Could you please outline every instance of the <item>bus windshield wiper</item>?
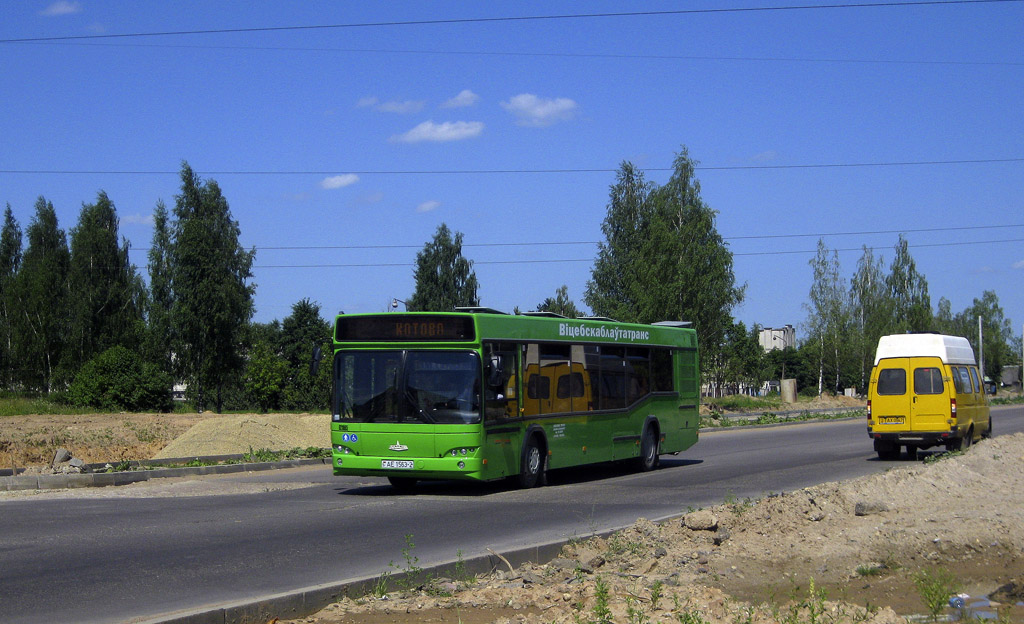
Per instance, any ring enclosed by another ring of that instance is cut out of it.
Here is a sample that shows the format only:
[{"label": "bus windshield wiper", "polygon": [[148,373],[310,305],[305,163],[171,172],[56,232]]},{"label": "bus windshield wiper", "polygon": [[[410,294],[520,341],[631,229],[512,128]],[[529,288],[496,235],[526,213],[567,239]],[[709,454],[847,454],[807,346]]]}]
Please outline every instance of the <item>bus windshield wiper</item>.
[{"label": "bus windshield wiper", "polygon": [[435,423],[436,421],[424,410],[419,406],[418,401],[412,390],[407,387],[404,391],[407,400],[421,420],[426,423]]}]

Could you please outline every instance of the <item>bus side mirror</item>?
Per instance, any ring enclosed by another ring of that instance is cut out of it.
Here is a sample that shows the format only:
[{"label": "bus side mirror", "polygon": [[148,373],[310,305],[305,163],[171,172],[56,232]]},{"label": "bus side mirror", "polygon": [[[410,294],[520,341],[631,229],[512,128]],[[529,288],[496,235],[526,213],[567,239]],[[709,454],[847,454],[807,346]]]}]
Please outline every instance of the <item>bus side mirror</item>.
[{"label": "bus side mirror", "polygon": [[315,377],[318,372],[321,360],[322,360],[322,348],[318,345],[313,348],[312,356],[310,366],[310,376]]},{"label": "bus side mirror", "polygon": [[505,378],[505,372],[504,365],[505,363],[504,356],[500,354],[490,354],[486,367],[487,385],[491,387],[498,387],[502,386]]}]

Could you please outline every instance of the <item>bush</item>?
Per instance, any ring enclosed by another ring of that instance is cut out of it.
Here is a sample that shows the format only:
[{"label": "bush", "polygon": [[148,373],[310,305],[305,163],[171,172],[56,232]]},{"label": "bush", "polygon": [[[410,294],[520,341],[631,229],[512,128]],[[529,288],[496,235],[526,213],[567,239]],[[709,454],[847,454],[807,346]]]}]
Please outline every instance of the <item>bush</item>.
[{"label": "bush", "polygon": [[71,404],[115,411],[169,411],[172,406],[172,379],[153,364],[141,361],[137,355],[122,346],[115,346],[97,356],[85,364],[76,376],[68,391],[68,398]]}]

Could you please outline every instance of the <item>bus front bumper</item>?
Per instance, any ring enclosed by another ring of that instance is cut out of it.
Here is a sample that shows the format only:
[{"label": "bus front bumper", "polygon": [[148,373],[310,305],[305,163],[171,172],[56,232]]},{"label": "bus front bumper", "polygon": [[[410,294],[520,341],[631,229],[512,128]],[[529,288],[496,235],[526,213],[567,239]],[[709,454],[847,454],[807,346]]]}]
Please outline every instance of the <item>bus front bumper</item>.
[{"label": "bus front bumper", "polygon": [[[398,460],[392,457],[366,456],[351,454],[340,454],[335,452],[332,458],[333,472],[335,476],[363,476],[396,477],[416,479],[434,479],[481,480],[485,479],[483,459],[463,456],[432,458],[414,458]],[[410,462],[412,467],[404,467],[406,462]],[[401,468],[391,467],[403,464]]]}]

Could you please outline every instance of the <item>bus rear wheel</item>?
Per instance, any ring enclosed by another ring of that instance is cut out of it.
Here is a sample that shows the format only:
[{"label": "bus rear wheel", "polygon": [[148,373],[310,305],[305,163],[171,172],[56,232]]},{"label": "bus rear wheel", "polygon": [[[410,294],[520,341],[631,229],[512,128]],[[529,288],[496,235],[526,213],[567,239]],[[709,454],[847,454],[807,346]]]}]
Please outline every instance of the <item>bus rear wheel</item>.
[{"label": "bus rear wheel", "polygon": [[546,463],[536,436],[531,436],[528,440],[523,450],[521,461],[521,469],[518,478],[518,483],[521,488],[527,489],[535,487],[543,482],[543,474],[546,467]]},{"label": "bus rear wheel", "polygon": [[653,470],[659,464],[659,441],[655,427],[651,426],[646,428],[641,440],[640,456],[638,460],[639,469],[644,472]]}]

